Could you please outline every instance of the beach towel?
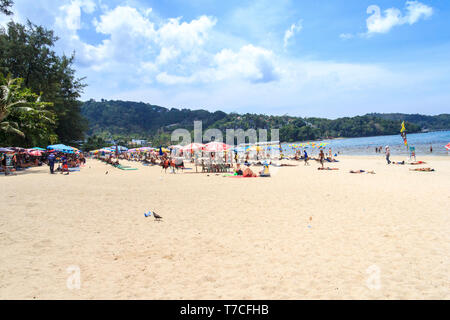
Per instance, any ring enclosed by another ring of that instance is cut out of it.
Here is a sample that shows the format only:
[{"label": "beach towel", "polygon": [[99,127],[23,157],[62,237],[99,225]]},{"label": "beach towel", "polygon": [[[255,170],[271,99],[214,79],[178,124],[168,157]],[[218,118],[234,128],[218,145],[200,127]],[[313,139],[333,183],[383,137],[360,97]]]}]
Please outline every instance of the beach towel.
[{"label": "beach towel", "polygon": [[133,168],[126,166],[119,165],[117,166],[116,167],[122,170],[138,170],[137,168]]},{"label": "beach towel", "polygon": [[422,161],[417,161],[415,162],[410,163],[408,164],[413,165],[426,164],[426,162]]},{"label": "beach towel", "polygon": [[242,175],[237,175],[235,176],[229,176],[229,178],[257,178],[257,175],[256,177],[250,176],[247,177]]}]

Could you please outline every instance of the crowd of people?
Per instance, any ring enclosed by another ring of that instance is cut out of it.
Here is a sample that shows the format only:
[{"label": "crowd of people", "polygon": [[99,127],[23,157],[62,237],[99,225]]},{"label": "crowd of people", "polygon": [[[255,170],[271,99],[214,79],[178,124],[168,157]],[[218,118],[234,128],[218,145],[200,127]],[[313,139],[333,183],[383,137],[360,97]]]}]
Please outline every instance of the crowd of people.
[{"label": "crowd of people", "polygon": [[[54,175],[55,171],[67,174],[69,173],[69,168],[73,168],[80,167],[81,164],[85,164],[86,160],[83,153],[68,153],[52,151],[29,151],[32,149],[16,148],[3,148],[0,153],[1,165],[0,172],[2,172],[6,175],[14,174],[32,167],[37,167],[48,164],[50,173]],[[54,168],[57,163],[57,169]]]}]

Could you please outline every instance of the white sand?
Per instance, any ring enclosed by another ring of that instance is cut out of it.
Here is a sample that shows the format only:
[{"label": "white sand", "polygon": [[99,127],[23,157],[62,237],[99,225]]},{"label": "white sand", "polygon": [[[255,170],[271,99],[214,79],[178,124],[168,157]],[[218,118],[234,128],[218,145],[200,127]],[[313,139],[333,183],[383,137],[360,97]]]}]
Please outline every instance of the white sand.
[{"label": "white sand", "polygon": [[[61,298],[116,299],[120,298],[171,299],[450,299],[450,157],[419,158],[429,163],[423,166],[386,166],[383,156],[375,157],[340,157],[341,162],[326,165],[340,168],[340,171],[318,171],[315,161],[307,168],[300,161],[298,167],[281,168],[270,178],[237,179],[205,174],[164,174],[159,167],[147,167],[132,162],[138,171],[123,171],[90,159],[84,169],[68,176],[48,174],[48,167],[35,168],[16,176],[0,177],[0,299],[56,299]],[[79,266],[81,274],[81,289],[67,289],[68,266]],[[143,216],[147,210],[154,210],[165,218],[162,223]],[[349,174],[350,169],[376,170],[376,174]],[[409,168],[432,167],[437,172],[410,172]],[[375,280],[379,269],[379,281]]]}]

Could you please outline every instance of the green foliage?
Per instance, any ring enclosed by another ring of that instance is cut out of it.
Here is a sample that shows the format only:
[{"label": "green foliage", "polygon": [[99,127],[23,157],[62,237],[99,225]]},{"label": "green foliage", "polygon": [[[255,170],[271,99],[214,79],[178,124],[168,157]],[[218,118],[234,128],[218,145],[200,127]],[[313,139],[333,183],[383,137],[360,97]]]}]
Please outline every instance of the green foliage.
[{"label": "green foliage", "polygon": [[74,56],[59,56],[51,49],[58,39],[52,31],[41,26],[37,26],[28,21],[27,25],[9,22],[6,29],[0,29],[0,73],[10,74],[15,78],[23,78],[25,87],[30,88],[32,92],[41,93],[42,100],[54,103],[50,108],[56,115],[56,125],[55,132],[60,142],[73,145],[75,141],[84,139],[84,133],[87,128],[87,122],[81,115],[81,104],[78,100],[84,87],[83,80],[75,78],[75,72],[72,66]]},{"label": "green foliage", "polygon": [[55,114],[47,109],[53,104],[39,101],[41,97],[36,95],[27,88],[22,88],[23,79],[18,78],[13,79],[9,76],[5,78],[0,72],[0,135],[1,144],[12,145],[35,146],[55,142],[56,138],[56,134],[54,133],[56,118]]},{"label": "green foliage", "polygon": [[13,1],[11,0],[0,0],[0,13],[2,13],[6,15],[11,15],[14,13],[9,9],[12,7],[13,3]]},{"label": "green foliage", "polygon": [[106,146],[106,143],[104,139],[98,136],[94,135],[94,136],[89,137],[86,142],[86,143],[83,144],[82,148],[85,152],[86,151],[96,150]]},{"label": "green foliage", "polygon": [[402,120],[419,125],[422,129],[433,130],[442,130],[449,129],[450,118],[450,114],[442,114],[434,116],[423,115],[417,114],[409,114],[395,113],[383,114],[373,113],[369,116],[372,116],[389,120],[404,121]]},{"label": "green foliage", "polygon": [[[225,135],[225,129],[280,129],[280,140],[288,142],[313,140],[326,138],[371,136],[399,134],[401,120],[405,120],[408,133],[419,132],[425,124],[417,124],[405,117],[398,119],[386,119],[378,115],[368,115],[352,117],[346,117],[333,120],[320,118],[306,118],[287,116],[273,116],[257,114],[239,114],[233,113],[227,114],[221,111],[209,112],[205,110],[169,109],[140,102],[118,101],[109,101],[101,99],[102,101],[89,100],[82,105],[82,113],[89,121],[90,127],[88,133],[99,135],[105,138],[121,138],[123,142],[135,138],[150,140],[153,146],[172,144],[171,137],[171,132],[179,127],[189,130],[192,137],[193,125],[194,120],[202,120],[203,130],[210,128],[220,129]],[[440,129],[450,129],[450,122],[447,115],[440,115],[445,120],[440,122]],[[427,120],[429,124],[436,116]],[[268,130],[268,139],[270,139],[270,130]]]}]

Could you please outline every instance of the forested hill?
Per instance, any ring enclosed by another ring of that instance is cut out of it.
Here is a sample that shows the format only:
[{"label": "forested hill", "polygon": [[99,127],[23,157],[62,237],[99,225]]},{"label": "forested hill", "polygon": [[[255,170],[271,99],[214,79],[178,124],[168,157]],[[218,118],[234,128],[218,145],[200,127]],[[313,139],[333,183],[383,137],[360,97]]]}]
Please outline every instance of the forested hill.
[{"label": "forested hill", "polygon": [[441,129],[450,129],[449,115],[431,116],[409,115],[398,115],[370,114],[362,116],[346,117],[333,120],[320,118],[305,118],[289,116],[273,116],[258,114],[246,114],[226,113],[221,111],[211,112],[204,110],[179,109],[173,108],[169,109],[158,106],[140,102],[120,101],[109,101],[101,99],[102,101],[89,100],[83,103],[82,113],[89,121],[89,135],[95,135],[105,138],[111,138],[125,140],[132,138],[148,139],[154,143],[170,142],[170,133],[177,128],[193,129],[193,120],[202,120],[203,130],[210,128],[224,129],[275,128],[280,129],[280,140],[289,142],[341,137],[358,137],[395,134],[399,133],[401,121],[405,120],[408,133],[419,132],[424,128]]},{"label": "forested hill", "polygon": [[368,115],[390,120],[402,120],[410,122],[418,125],[424,130],[446,130],[450,129],[450,114],[442,114],[433,116],[417,114],[390,113],[385,114],[375,113],[368,114]]}]

